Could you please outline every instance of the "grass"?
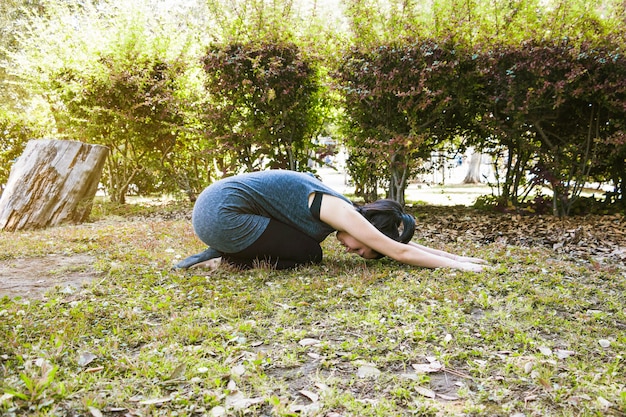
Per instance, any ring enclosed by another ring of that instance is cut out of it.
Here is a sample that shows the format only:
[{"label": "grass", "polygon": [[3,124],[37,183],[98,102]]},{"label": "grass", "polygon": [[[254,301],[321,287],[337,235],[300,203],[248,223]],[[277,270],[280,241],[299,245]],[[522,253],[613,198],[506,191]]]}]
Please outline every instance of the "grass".
[{"label": "grass", "polygon": [[481,274],[407,267],[388,260],[365,261],[344,253],[331,236],[325,243],[325,263],[291,271],[275,271],[265,268],[242,272],[230,269],[171,271],[176,258],[202,249],[186,219],[150,209],[146,212],[119,213],[109,209],[97,211],[98,221],[78,226],[65,226],[47,230],[0,234],[0,260],[33,260],[48,253],[95,255],[97,275],[88,287],[70,294],[53,288],[44,299],[0,299],[0,411],[1,415],[64,416],[214,416],[237,415],[274,416],[581,416],[626,415],[626,376],[624,370],[626,343],[626,277],[622,266],[603,267],[544,248],[526,248],[496,243],[478,245],[442,244],[447,250],[484,257],[493,264],[492,270]]}]

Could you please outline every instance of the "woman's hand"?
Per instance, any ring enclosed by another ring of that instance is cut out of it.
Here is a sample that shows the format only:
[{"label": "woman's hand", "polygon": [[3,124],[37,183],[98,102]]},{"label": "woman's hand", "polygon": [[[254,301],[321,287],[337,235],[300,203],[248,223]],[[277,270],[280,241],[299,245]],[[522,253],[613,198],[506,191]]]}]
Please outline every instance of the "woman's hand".
[{"label": "woman's hand", "polygon": [[489,263],[485,260],[480,258],[473,257],[469,257],[456,255],[454,259],[460,262],[468,263],[481,264],[485,264]]},{"label": "woman's hand", "polygon": [[479,264],[468,262],[459,262],[457,267],[455,268],[466,271],[478,272],[482,272],[485,270],[485,266]]}]

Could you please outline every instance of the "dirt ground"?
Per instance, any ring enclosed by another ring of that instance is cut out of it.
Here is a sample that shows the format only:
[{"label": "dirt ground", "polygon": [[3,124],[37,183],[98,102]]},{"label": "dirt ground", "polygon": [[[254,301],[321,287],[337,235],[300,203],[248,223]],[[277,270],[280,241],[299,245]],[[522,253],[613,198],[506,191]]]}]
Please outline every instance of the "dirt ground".
[{"label": "dirt ground", "polygon": [[11,298],[18,297],[30,299],[40,299],[44,297],[45,293],[56,287],[62,291],[70,294],[78,290],[84,285],[98,278],[98,273],[93,269],[94,257],[86,254],[78,254],[70,256],[59,255],[25,259],[14,259],[6,261],[0,261],[0,298],[7,296]]}]

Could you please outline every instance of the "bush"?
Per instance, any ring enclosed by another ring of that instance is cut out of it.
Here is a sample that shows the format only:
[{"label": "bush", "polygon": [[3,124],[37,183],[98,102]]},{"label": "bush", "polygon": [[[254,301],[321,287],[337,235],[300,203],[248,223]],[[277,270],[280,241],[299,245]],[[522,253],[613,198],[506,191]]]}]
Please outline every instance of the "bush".
[{"label": "bush", "polygon": [[7,181],[14,161],[21,155],[28,140],[43,137],[42,129],[15,113],[0,109],[0,192]]}]

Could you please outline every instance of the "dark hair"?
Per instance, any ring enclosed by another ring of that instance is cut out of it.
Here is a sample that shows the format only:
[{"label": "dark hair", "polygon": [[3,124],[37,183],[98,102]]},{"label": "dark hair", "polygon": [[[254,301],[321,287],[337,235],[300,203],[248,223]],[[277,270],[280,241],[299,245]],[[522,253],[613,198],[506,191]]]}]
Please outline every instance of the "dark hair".
[{"label": "dark hair", "polygon": [[[400,204],[394,200],[387,199],[383,199],[360,206],[355,206],[358,212],[363,215],[366,219],[380,231],[387,236],[392,239],[402,243],[408,243],[414,235],[416,222],[413,216],[405,212]],[[379,259],[385,255],[380,254]]]}]

